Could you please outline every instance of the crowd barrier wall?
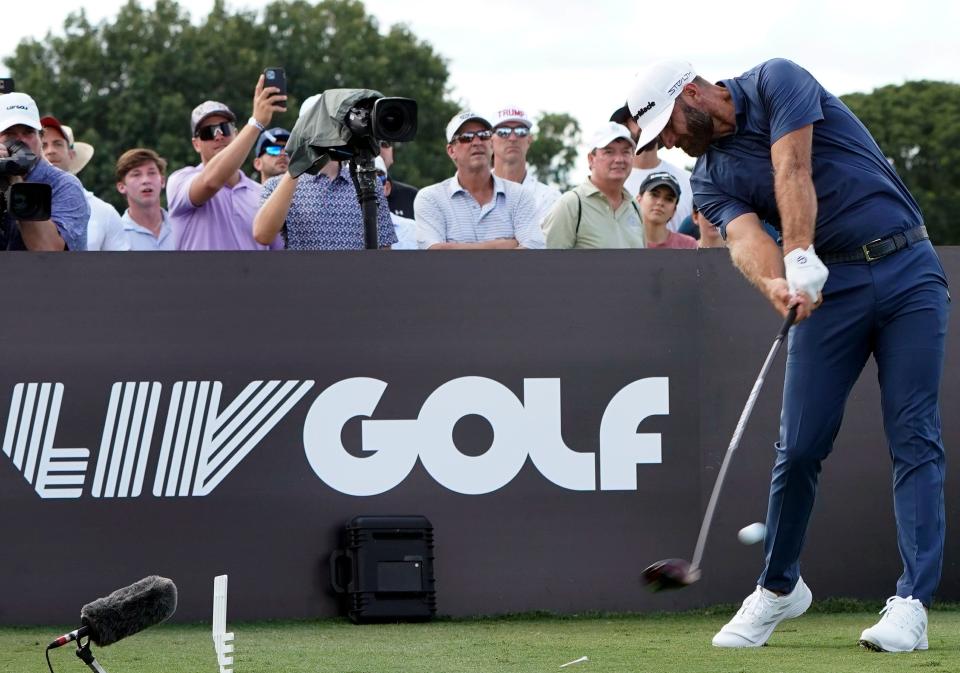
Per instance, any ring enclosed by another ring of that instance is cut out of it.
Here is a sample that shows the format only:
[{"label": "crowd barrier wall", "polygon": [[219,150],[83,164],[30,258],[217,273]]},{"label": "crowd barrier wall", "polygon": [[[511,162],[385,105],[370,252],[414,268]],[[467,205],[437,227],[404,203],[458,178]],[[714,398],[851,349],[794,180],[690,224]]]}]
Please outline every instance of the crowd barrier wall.
[{"label": "crowd barrier wall", "polygon": [[[435,526],[437,609],[454,616],[528,611],[659,611],[739,600],[752,589],[762,564],[761,546],[742,546],[736,530],[764,518],[782,388],[783,352],[773,366],[732,466],[705,556],[702,581],[683,592],[651,594],[639,584],[640,570],[661,557],[690,557],[707,498],[745,400],[781,321],[734,269],[725,250],[675,251],[244,253],[5,255],[0,270],[7,297],[0,326],[0,517],[4,530],[0,563],[0,624],[73,623],[83,604],[152,573],[172,578],[179,588],[178,620],[210,619],[213,576],[230,575],[229,620],[337,615],[327,562],[344,525],[356,515],[425,515]],[[845,596],[882,600],[893,592],[900,569],[892,512],[890,462],[882,428],[875,368],[871,360],[851,396],[843,426],[826,466],[803,558],[803,575],[816,597]],[[960,600],[957,461],[948,460],[948,536],[940,599]],[[942,400],[944,437],[948,452],[960,444],[957,324],[951,325]],[[960,251],[940,248],[948,277],[960,276]]]}]

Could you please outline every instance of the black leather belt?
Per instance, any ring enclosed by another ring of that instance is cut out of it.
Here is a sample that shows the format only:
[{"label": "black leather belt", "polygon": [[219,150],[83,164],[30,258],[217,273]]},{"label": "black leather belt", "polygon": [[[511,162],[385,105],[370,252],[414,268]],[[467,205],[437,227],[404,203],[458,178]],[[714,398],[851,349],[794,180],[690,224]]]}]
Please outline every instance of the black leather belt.
[{"label": "black leather belt", "polygon": [[828,253],[818,254],[820,260],[825,264],[830,264],[848,262],[872,262],[892,254],[916,242],[929,239],[928,233],[925,226],[921,225],[911,229],[883,238],[872,241],[855,250],[846,252]]}]

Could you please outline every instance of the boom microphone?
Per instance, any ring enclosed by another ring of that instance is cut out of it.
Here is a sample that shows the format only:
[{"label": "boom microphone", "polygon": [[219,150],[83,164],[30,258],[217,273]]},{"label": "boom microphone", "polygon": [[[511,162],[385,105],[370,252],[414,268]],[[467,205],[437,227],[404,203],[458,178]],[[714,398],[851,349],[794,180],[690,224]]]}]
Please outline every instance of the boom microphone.
[{"label": "boom microphone", "polygon": [[172,580],[154,575],[144,578],[133,584],[115,591],[84,606],[81,610],[81,628],[67,633],[50,643],[46,649],[56,648],[83,637],[87,637],[97,646],[106,646],[166,620],[175,612],[177,604],[177,589]]}]

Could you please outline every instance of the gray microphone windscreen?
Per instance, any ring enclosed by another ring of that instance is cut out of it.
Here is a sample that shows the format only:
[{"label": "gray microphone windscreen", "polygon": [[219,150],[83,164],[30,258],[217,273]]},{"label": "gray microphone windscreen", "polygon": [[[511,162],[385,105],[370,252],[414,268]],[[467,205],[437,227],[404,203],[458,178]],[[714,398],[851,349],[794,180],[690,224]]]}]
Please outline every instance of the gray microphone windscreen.
[{"label": "gray microphone windscreen", "polygon": [[126,587],[117,590],[84,606],[81,611],[82,625],[91,627],[90,640],[98,646],[109,645],[121,639],[166,620],[175,612],[177,604],[177,590],[173,582],[169,579],[154,575],[142,579]]}]

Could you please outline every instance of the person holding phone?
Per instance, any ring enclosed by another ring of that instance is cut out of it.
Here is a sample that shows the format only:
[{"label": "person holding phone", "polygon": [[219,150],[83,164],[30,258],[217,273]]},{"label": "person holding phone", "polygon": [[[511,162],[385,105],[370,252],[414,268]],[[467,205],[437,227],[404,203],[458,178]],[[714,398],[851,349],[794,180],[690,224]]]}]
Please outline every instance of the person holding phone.
[{"label": "person holding phone", "polygon": [[209,100],[197,106],[191,113],[192,145],[202,160],[199,165],[182,168],[168,177],[167,197],[170,220],[178,250],[263,250],[282,246],[281,240],[269,245],[261,245],[252,237],[252,222],[259,207],[260,185],[245,175],[240,169],[260,135],[270,123],[275,113],[285,111],[286,96],[278,87],[265,85],[265,75],[261,74],[255,87],[252,115],[244,126],[237,130],[237,116],[223,103]]}]

